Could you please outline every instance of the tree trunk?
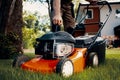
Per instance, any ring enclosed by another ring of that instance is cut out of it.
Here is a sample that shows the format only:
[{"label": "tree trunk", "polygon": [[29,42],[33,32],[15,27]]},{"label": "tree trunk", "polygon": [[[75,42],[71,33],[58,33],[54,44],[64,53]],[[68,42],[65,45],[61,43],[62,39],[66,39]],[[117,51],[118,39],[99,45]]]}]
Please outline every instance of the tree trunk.
[{"label": "tree trunk", "polygon": [[1,0],[0,3],[1,3],[0,8],[0,33],[5,34],[5,30],[8,16],[10,4],[9,2],[11,2],[6,0]]},{"label": "tree trunk", "polygon": [[22,0],[0,0],[0,33],[4,34],[5,35],[12,33],[16,35],[16,37],[20,38],[16,40],[18,41],[14,42],[14,46],[17,48],[18,52],[23,52],[22,49],[22,28],[23,24],[22,15]]}]

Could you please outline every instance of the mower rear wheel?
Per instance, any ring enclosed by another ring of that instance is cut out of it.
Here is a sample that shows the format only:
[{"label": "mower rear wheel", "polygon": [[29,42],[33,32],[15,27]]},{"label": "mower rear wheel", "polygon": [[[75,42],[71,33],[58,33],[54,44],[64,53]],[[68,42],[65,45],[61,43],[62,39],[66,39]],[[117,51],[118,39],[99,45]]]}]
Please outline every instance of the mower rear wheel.
[{"label": "mower rear wheel", "polygon": [[68,77],[72,75],[74,71],[74,67],[72,61],[70,59],[66,58],[61,60],[60,60],[56,67],[56,73],[57,73],[64,77]]},{"label": "mower rear wheel", "polygon": [[97,67],[99,64],[98,56],[96,52],[92,52],[89,54],[88,61],[88,66],[95,67]]},{"label": "mower rear wheel", "polygon": [[22,54],[18,56],[13,60],[13,62],[12,66],[15,67],[19,67],[25,62],[29,60],[30,59],[26,56]]}]

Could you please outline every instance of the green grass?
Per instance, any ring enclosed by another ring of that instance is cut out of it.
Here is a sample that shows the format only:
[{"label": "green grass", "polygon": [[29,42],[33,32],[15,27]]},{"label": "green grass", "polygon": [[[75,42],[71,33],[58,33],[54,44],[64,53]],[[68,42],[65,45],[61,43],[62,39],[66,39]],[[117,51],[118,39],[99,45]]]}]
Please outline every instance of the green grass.
[{"label": "green grass", "polygon": [[[68,78],[64,78],[58,75],[53,73],[54,74],[44,74],[33,72],[23,70],[19,68],[12,68],[11,63],[12,65],[12,60],[0,60],[0,80],[120,80],[120,48],[115,48],[117,49],[107,49],[106,59],[105,63],[100,65],[99,67],[95,68],[87,68],[82,72],[75,74],[72,76]],[[33,57],[33,54],[29,53],[31,54],[26,54]]]}]

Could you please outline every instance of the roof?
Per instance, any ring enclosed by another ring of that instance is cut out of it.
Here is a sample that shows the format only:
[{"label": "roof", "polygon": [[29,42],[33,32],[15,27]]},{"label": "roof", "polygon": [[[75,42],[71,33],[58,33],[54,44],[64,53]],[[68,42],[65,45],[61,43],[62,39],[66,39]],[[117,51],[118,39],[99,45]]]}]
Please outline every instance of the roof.
[{"label": "roof", "polygon": [[107,1],[111,4],[120,4],[120,0],[105,0]]},{"label": "roof", "polygon": [[[108,1],[110,5],[116,4],[120,4],[120,0],[100,0],[103,1]],[[80,3],[80,4],[84,6],[84,5],[91,4],[89,2],[85,0],[81,0]],[[100,4],[99,3],[99,5],[100,5]]]},{"label": "roof", "polygon": [[108,1],[110,3],[115,3],[113,2],[117,3],[115,2],[120,2],[120,0],[102,0],[104,1]]}]

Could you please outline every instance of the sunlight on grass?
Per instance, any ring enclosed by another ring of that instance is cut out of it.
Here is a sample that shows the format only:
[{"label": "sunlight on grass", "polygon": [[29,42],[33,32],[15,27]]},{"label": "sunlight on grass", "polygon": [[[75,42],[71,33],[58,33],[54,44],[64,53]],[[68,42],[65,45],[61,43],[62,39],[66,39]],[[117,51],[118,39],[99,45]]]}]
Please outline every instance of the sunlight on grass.
[{"label": "sunlight on grass", "polygon": [[107,49],[106,52],[108,54],[120,54],[120,48],[114,48],[110,49]]}]

